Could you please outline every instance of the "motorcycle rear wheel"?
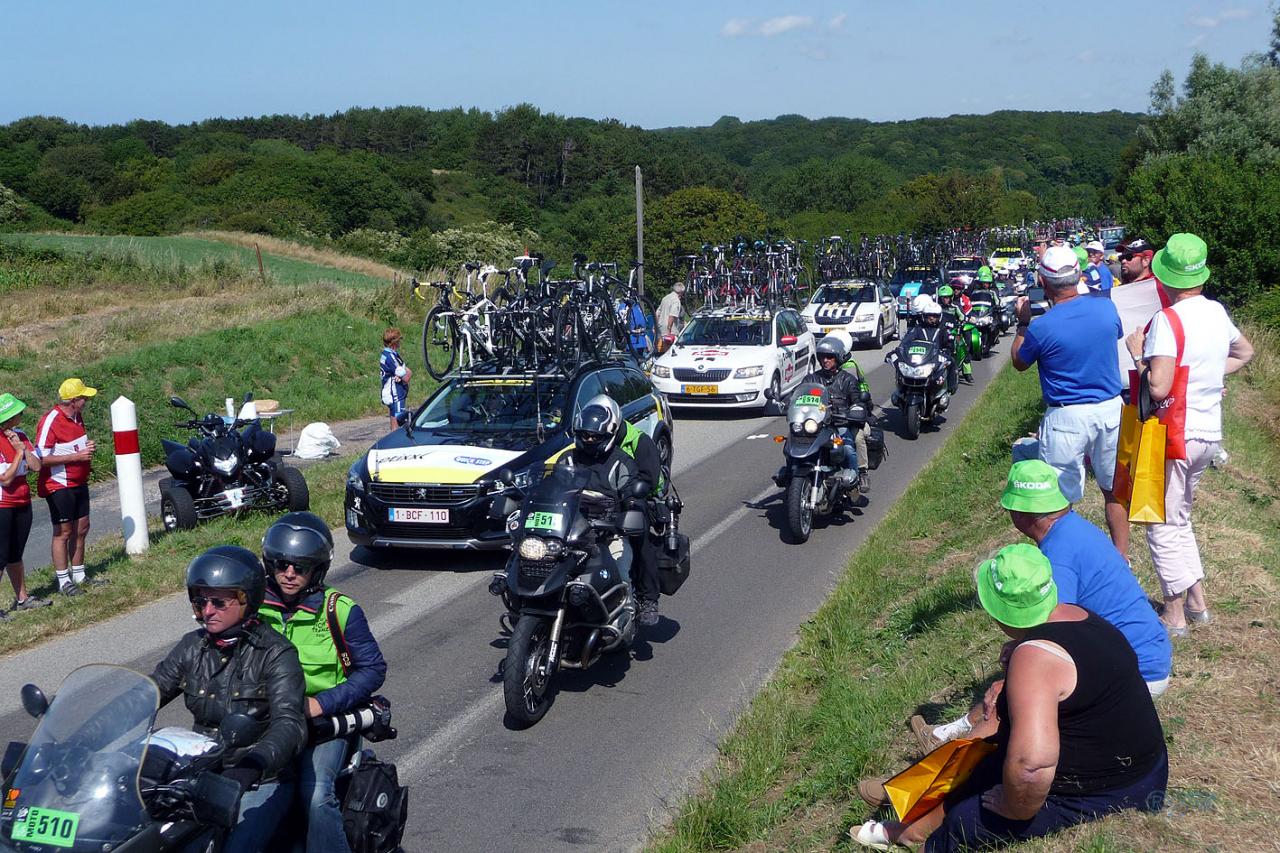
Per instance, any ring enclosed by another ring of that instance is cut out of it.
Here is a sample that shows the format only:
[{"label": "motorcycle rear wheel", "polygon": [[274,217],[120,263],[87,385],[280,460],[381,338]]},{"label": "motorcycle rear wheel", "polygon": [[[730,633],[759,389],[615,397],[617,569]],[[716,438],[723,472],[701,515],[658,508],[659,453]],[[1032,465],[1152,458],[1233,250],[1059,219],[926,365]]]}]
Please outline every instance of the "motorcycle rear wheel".
[{"label": "motorcycle rear wheel", "polygon": [[518,620],[510,638],[503,673],[503,694],[507,714],[513,721],[526,726],[534,725],[545,715],[553,700],[550,688],[550,676],[539,676],[539,671],[549,660],[551,621],[543,617],[527,614]]},{"label": "motorcycle rear wheel", "polygon": [[788,530],[795,544],[802,544],[807,541],[812,531],[813,509],[805,506],[811,486],[808,477],[793,476],[787,487],[786,499],[787,521]]},{"label": "motorcycle rear wheel", "polygon": [[921,430],[921,407],[917,404],[909,404],[904,411],[904,426],[906,437],[913,440],[918,438]]}]

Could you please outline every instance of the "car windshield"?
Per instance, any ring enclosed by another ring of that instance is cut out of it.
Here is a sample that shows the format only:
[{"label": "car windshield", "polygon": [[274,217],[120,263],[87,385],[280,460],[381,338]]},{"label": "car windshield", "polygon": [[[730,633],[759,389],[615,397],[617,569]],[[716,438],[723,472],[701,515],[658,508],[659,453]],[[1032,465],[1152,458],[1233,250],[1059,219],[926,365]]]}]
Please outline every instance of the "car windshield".
[{"label": "car windshield", "polygon": [[727,345],[762,346],[772,342],[771,323],[768,319],[741,317],[705,317],[695,317],[679,338],[679,343],[686,346]]},{"label": "car windshield", "polygon": [[934,268],[919,266],[908,266],[897,271],[892,279],[893,283],[900,286],[905,283],[922,280],[935,277],[937,273]]},{"label": "car windshield", "polygon": [[873,302],[877,299],[875,286],[871,284],[829,284],[821,286],[811,299],[811,304],[852,303]]},{"label": "car windshield", "polygon": [[998,258],[1014,258],[1021,257],[1021,251],[1017,249],[998,249],[993,253],[993,257]]},{"label": "car windshield", "polygon": [[980,267],[984,265],[981,259],[973,258],[954,258],[947,266],[948,272],[953,273],[959,271],[977,271]]},{"label": "car windshield", "polygon": [[528,378],[483,377],[455,379],[433,398],[415,421],[415,428],[488,433],[532,431],[539,429],[539,417],[542,429],[553,429],[561,422],[566,408],[567,382],[562,379],[542,379],[536,382]]}]

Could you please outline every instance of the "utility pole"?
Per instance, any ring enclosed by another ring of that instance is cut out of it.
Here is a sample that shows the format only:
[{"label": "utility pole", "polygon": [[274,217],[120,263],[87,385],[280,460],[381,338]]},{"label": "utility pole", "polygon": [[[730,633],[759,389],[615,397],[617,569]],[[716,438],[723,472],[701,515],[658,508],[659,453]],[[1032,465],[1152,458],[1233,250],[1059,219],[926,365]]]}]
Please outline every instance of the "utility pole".
[{"label": "utility pole", "polygon": [[640,264],[637,278],[640,296],[645,293],[644,242],[644,212],[642,172],[638,164],[635,168],[636,223],[636,233],[637,255],[636,259]]}]

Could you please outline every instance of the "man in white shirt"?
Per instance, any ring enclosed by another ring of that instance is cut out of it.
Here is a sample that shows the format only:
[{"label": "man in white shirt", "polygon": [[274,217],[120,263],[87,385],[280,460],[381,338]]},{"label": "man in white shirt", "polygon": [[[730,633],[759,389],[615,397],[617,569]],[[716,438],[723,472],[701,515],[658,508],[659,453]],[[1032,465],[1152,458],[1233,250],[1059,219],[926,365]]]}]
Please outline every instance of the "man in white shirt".
[{"label": "man in white shirt", "polygon": [[682,296],[686,289],[684,282],[677,282],[672,289],[660,302],[656,315],[657,333],[659,337],[676,334],[680,331],[681,322],[683,311]]},{"label": "man in white shirt", "polygon": [[[1193,234],[1173,234],[1165,248],[1155,254],[1151,266],[1183,328],[1184,344],[1181,363],[1188,368],[1185,426],[1186,459],[1166,461],[1165,523],[1147,525],[1147,541],[1162,588],[1165,605],[1163,619],[1172,637],[1188,636],[1187,619],[1206,624],[1210,617],[1201,583],[1204,573],[1191,522],[1191,509],[1198,480],[1220,449],[1222,437],[1221,403],[1225,376],[1239,370],[1252,359],[1253,347],[1231,321],[1222,305],[1203,296],[1203,286],[1210,276],[1205,242]],[[1178,353],[1176,334],[1163,311],[1154,317],[1148,334],[1137,328],[1125,341],[1138,367],[1149,367],[1152,400],[1171,403]]]}]

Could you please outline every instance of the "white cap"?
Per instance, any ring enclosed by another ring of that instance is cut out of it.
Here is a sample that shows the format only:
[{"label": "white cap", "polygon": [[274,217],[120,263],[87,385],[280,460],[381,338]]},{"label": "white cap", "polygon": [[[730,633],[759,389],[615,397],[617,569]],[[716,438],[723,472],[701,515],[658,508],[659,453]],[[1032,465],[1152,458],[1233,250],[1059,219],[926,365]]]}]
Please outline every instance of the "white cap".
[{"label": "white cap", "polygon": [[1085,246],[1086,251],[1089,252],[1105,253],[1105,249],[1100,240],[1095,240],[1087,243]]},{"label": "white cap", "polygon": [[1042,255],[1039,266],[1039,270],[1042,274],[1054,278],[1064,277],[1072,268],[1079,275],[1079,261],[1074,250],[1066,246],[1058,245],[1051,245]]}]

